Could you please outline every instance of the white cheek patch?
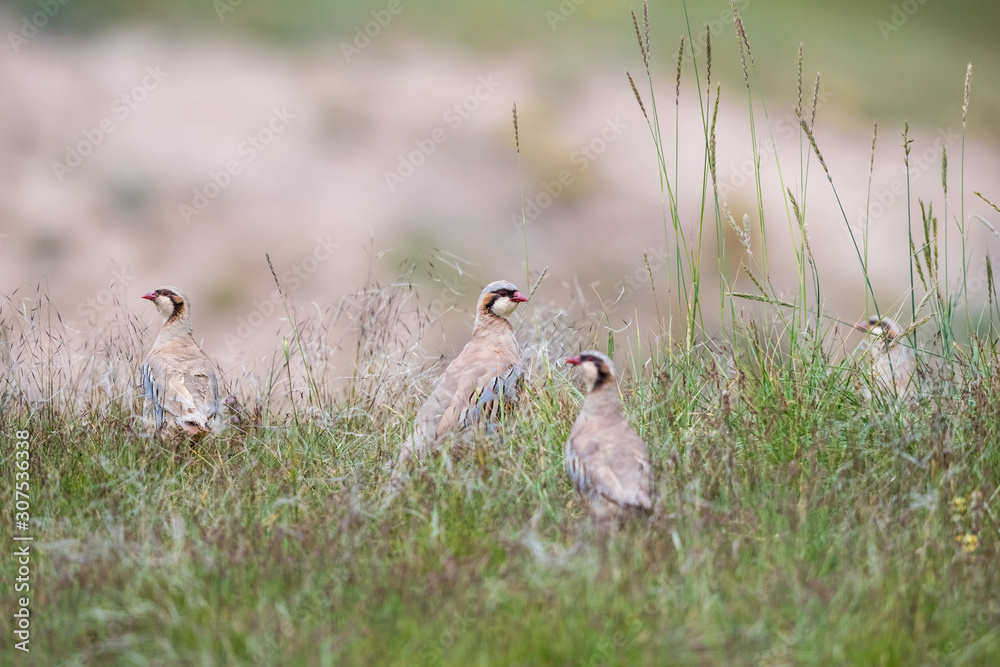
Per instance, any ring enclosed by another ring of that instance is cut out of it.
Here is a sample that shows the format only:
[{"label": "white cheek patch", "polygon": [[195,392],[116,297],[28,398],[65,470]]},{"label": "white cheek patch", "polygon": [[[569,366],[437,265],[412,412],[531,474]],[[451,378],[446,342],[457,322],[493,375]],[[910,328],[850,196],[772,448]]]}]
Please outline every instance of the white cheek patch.
[{"label": "white cheek patch", "polygon": [[598,370],[596,366],[593,362],[588,361],[583,364],[583,373],[589,391],[592,388],[598,377]]},{"label": "white cheek patch", "polygon": [[156,304],[159,311],[164,317],[168,317],[173,314],[174,308],[174,303],[169,297],[161,296],[156,299]]},{"label": "white cheek patch", "polygon": [[517,305],[515,302],[511,301],[509,297],[498,297],[493,304],[492,309],[495,314],[501,317],[506,318],[513,313]]}]

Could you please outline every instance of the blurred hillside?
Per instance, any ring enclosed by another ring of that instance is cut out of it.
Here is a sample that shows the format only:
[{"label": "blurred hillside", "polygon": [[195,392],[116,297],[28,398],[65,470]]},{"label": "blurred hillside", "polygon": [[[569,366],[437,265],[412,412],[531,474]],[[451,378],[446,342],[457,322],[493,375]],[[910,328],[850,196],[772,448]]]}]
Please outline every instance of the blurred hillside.
[{"label": "blurred hillside", "polygon": [[[96,37],[124,27],[144,26],[178,39],[213,40],[235,38],[295,50],[351,41],[393,3],[399,9],[378,32],[370,57],[384,56],[399,41],[446,43],[481,54],[511,57],[533,51],[567,67],[569,59],[635,59],[635,44],[628,10],[641,10],[641,3],[594,0],[533,1],[521,0],[456,3],[443,0],[404,0],[379,2],[300,0],[229,0],[132,3],[121,0],[74,0],[62,3],[46,28],[52,32]],[[743,14],[762,81],[769,92],[788,94],[794,73],[796,48],[803,43],[813,68],[822,71],[830,83],[851,88],[852,95],[842,108],[889,122],[905,117],[915,120],[932,119],[949,106],[948,97],[928,91],[959,91],[966,62],[978,62],[976,103],[972,117],[995,129],[1000,122],[1000,70],[994,66],[1000,47],[995,37],[1000,24],[1000,5],[967,0],[945,3],[916,0],[887,1],[847,0],[835,4],[818,0],[741,0],[736,4]],[[650,3],[654,53],[668,68],[676,55],[677,39],[691,26],[696,33],[708,22],[715,33],[716,69],[724,77],[736,77],[740,71],[727,1],[691,0],[686,3],[654,0]],[[30,17],[46,4],[37,0],[0,1],[13,16]]]},{"label": "blurred hillside", "polygon": [[[197,332],[215,355],[232,363],[269,355],[282,330],[265,252],[302,312],[330,305],[364,285],[371,264],[382,283],[413,265],[425,299],[466,309],[484,282],[501,277],[527,283],[520,222],[523,192],[532,280],[548,269],[538,300],[555,304],[580,294],[596,312],[611,311],[614,324],[657,328],[652,314],[674,303],[654,145],[623,72],[643,72],[627,2],[445,3],[439,0],[366,3],[194,1],[148,4],[56,0],[0,3],[0,28],[7,39],[0,65],[0,179],[0,287],[6,296],[44,279],[65,321],[83,332],[107,315],[117,298],[146,321],[156,320],[139,295],[164,283],[184,287],[193,301]],[[985,249],[999,244],[970,213],[995,219],[972,189],[998,201],[1000,118],[1000,6],[975,3],[782,2],[739,2],[752,46],[758,142],[774,144],[760,159],[774,285],[794,289],[783,187],[801,188],[802,145],[794,116],[797,48],[804,43],[806,88],[823,72],[816,133],[854,231],[863,228],[873,122],[879,122],[879,139],[870,191],[873,282],[881,304],[900,306],[909,286],[901,128],[908,119],[914,141],[910,178],[913,197],[931,200],[957,240],[956,222],[969,223],[975,248],[970,274],[982,274]],[[746,92],[728,3],[689,2],[687,11],[704,86],[704,31],[712,32],[713,81],[722,80],[718,147],[722,198],[737,219],[756,216]],[[826,285],[823,305],[832,316],[852,322],[865,310],[864,285],[844,219],[816,161],[809,171],[808,229]],[[692,64],[685,65],[679,110],[679,192],[686,229],[694,230],[700,212],[705,144]],[[683,4],[651,3],[652,77],[672,153],[677,39],[687,31]],[[959,192],[963,84],[967,63],[974,63],[965,165],[965,221]],[[443,319],[448,338],[426,343],[449,356],[468,333],[468,313],[456,312]],[[940,158],[946,146],[951,164],[948,205],[941,189]],[[714,273],[714,222],[709,213],[705,273]],[[511,103],[519,105],[520,161],[514,149]],[[655,303],[645,275],[645,253],[658,283]],[[738,256],[723,271],[742,288]],[[960,266],[960,249],[954,239],[948,250],[953,266]],[[767,132],[757,76],[772,129]],[[718,295],[709,276],[704,293]]]}]

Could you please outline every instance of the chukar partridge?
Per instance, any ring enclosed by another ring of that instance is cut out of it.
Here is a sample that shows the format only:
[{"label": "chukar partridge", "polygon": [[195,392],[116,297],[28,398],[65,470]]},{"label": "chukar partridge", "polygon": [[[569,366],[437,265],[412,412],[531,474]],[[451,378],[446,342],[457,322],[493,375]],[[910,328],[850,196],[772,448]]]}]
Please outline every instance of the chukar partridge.
[{"label": "chukar partridge", "polygon": [[516,398],[516,385],[521,373],[521,352],[512,327],[507,319],[519,304],[528,301],[514,285],[506,281],[495,281],[486,286],[480,295],[471,339],[456,358],[449,364],[433,386],[430,396],[418,410],[411,434],[402,444],[396,463],[397,469],[407,460],[422,453],[440,436],[459,427],[464,427],[485,419],[488,424],[499,414],[501,402],[512,403]]},{"label": "chukar partridge", "polygon": [[141,297],[152,302],[165,321],[141,369],[144,398],[144,413],[150,428],[158,434],[179,429],[189,436],[199,438],[208,432],[218,430],[220,420],[218,382],[213,365],[193,338],[190,307],[186,298],[176,287],[161,287]]},{"label": "chukar partridge", "polygon": [[[871,316],[870,318],[857,324],[855,328],[868,334],[874,339],[869,342],[873,386],[880,391],[892,393],[901,397],[913,391],[913,377],[916,367],[915,350],[900,343],[903,331],[900,325],[888,317]],[[870,399],[870,392],[866,387],[865,393]]]},{"label": "chukar partridge", "polygon": [[629,425],[622,413],[619,393],[612,361],[601,352],[589,351],[565,360],[569,364],[581,367],[586,382],[587,392],[583,406],[572,428],[564,447],[565,465],[577,494],[587,503],[592,514],[598,519],[615,518],[628,509],[650,509],[651,470],[645,444]]}]

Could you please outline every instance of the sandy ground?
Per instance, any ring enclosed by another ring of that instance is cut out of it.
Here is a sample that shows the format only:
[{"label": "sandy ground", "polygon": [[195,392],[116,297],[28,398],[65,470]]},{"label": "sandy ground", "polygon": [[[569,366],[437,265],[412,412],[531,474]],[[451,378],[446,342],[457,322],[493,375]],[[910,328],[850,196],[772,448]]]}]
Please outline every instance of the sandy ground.
[{"label": "sandy ground", "polygon": [[[536,300],[558,305],[579,292],[595,311],[614,303],[615,324],[656,328],[643,253],[654,270],[661,313],[678,300],[664,246],[664,216],[653,141],[623,73],[636,62],[562,62],[532,51],[501,60],[428,44],[401,43],[346,59],[338,45],[289,52],[236,41],[174,40],[134,29],[91,39],[43,33],[0,58],[0,291],[9,296],[43,280],[66,323],[83,332],[107,316],[115,295],[155,330],[155,313],[139,296],[163,284],[182,287],[192,300],[197,334],[223,367],[269,356],[287,325],[278,316],[266,252],[298,308],[326,307],[365,285],[371,265],[383,285],[414,261],[424,303],[438,299],[468,307],[484,283],[501,277],[526,283],[520,215],[523,184],[531,278],[548,268]],[[965,218],[960,212],[961,116],[957,114],[939,127],[911,127],[911,197],[932,200],[947,232],[952,281],[961,263],[958,225],[969,225],[973,297],[985,297],[983,255],[999,242],[971,214],[1000,218],[971,194],[976,189],[999,201],[997,149],[970,135],[965,145]],[[783,186],[802,200],[801,141],[790,100],[768,100],[770,132],[759,103],[756,112],[772,284],[782,293],[795,289],[792,237]],[[898,128],[880,128],[871,192],[871,279],[883,311],[908,302],[907,202]],[[820,163],[811,157],[806,199],[808,235],[823,282],[826,313],[855,322],[865,311],[864,286],[851,237]],[[845,118],[837,109],[843,91],[824,88],[816,134],[849,222],[860,236],[869,175],[871,119]],[[673,77],[655,81],[670,170],[692,244],[701,206],[704,140],[695,90],[689,80],[681,91],[679,168],[674,167]],[[718,121],[718,168],[721,196],[739,222],[746,212],[757,230],[749,125],[743,83],[726,81]],[[426,345],[447,355],[463,343],[470,316],[456,311]],[[706,300],[717,299],[714,213],[708,208],[703,242]],[[730,276],[747,260],[735,235],[728,235]],[[947,215],[941,185],[940,154],[945,145],[950,157]],[[514,149],[511,106],[517,101],[521,162]],[[0,16],[0,35],[16,28],[15,16]],[[454,298],[435,278],[447,279],[462,294]],[[762,261],[762,248],[754,230],[754,262]],[[736,288],[751,291],[750,281],[740,278]],[[638,82],[649,109],[648,86]]]}]

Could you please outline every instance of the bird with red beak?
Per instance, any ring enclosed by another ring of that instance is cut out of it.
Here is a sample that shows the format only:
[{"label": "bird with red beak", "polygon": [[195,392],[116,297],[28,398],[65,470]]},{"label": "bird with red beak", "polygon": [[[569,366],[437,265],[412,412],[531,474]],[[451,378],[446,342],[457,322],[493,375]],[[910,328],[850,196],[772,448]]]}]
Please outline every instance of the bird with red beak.
[{"label": "bird with red beak", "polygon": [[564,446],[564,462],[577,495],[585,502],[595,519],[606,520],[617,518],[630,510],[651,510],[651,470],[646,445],[630,426],[622,413],[620,397],[612,361],[601,352],[589,351],[564,360],[569,364],[582,370],[587,391],[583,406]]},{"label": "bird with red beak", "polygon": [[486,286],[480,294],[471,339],[436,381],[429,396],[419,408],[410,434],[401,445],[398,457],[393,465],[398,474],[406,461],[418,456],[437,443],[442,436],[459,428],[482,424],[491,429],[505,407],[516,403],[517,388],[521,375],[521,351],[509,319],[518,305],[529,300],[509,281],[495,281]]},{"label": "bird with red beak", "polygon": [[178,431],[196,439],[219,429],[221,420],[218,391],[218,381],[214,366],[193,338],[190,308],[187,298],[176,287],[162,287],[145,294],[141,298],[151,301],[165,321],[141,369],[141,378],[144,397],[144,415],[150,430],[158,436]]}]

